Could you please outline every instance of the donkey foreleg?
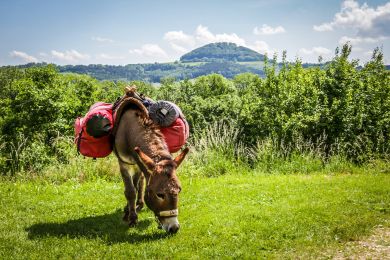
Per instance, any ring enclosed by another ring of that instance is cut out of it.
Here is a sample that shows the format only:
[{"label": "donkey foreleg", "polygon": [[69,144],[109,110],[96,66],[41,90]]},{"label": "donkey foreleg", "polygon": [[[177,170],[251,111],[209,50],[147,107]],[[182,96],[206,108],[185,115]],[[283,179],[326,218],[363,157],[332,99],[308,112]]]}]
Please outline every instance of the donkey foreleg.
[{"label": "donkey foreleg", "polygon": [[141,211],[144,206],[144,202],[145,184],[145,178],[143,174],[139,171],[139,178],[137,186],[138,186],[137,189],[138,194],[137,198],[136,207],[137,212]]},{"label": "donkey foreleg", "polygon": [[135,172],[132,166],[124,165],[120,164],[120,170],[122,178],[124,183],[125,189],[124,194],[126,198],[127,202],[124,212],[125,213],[123,219],[125,221],[129,223],[127,224],[131,227],[135,226],[138,218],[136,210],[136,197],[137,193],[136,188],[133,181],[133,177],[135,174]]}]

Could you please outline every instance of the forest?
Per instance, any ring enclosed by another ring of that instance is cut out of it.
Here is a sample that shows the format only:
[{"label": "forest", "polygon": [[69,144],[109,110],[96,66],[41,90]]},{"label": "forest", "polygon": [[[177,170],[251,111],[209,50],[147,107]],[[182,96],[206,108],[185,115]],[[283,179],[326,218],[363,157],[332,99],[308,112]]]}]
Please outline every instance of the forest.
[{"label": "forest", "polygon": [[[250,64],[242,64],[230,61],[211,61],[207,62],[189,62],[183,63],[179,62],[169,63],[152,63],[142,64],[114,65],[93,64],[87,65],[59,65],[51,64],[61,73],[74,73],[88,75],[99,80],[124,81],[132,81],[134,80],[160,84],[165,78],[171,78],[178,81],[188,79],[192,79],[197,77],[215,73],[220,74],[230,79],[235,77],[236,75],[249,72],[263,77],[264,73],[261,67],[257,66],[257,62]],[[34,67],[45,67],[50,64],[45,63],[28,63],[28,64],[16,66],[23,69]],[[312,67],[317,65],[308,65]]]}]

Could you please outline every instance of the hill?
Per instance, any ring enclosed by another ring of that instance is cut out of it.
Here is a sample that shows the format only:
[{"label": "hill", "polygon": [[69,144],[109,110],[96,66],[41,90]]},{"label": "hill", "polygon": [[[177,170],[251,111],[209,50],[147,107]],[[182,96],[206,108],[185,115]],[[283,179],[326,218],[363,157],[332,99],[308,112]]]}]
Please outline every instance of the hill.
[{"label": "hill", "polygon": [[166,63],[138,64],[129,64],[124,66],[104,65],[75,65],[57,66],[60,72],[65,73],[76,73],[89,75],[99,80],[125,80],[129,81],[134,80],[138,80],[150,82],[159,82],[165,78],[172,78],[176,80],[192,79],[203,75],[207,75],[213,73],[217,73],[222,75],[227,78],[232,78],[239,74],[249,72],[262,76],[264,75],[261,67],[250,66],[246,64],[245,65],[233,62],[223,61],[216,61],[214,62],[192,63],[180,63],[182,62]]},{"label": "hill", "polygon": [[[118,65],[104,65],[100,64],[56,66],[61,73],[70,73],[87,74],[99,80],[122,80],[126,81],[139,80],[153,83],[158,82],[165,78],[172,78],[176,80],[192,79],[204,75],[215,73],[220,74],[227,78],[233,78],[237,75],[243,73],[253,73],[263,77],[264,73],[263,69],[264,65],[265,56],[245,47],[239,46],[233,43],[220,42],[205,45],[190,52],[182,56],[179,61],[167,63],[129,64],[124,66]],[[18,66],[22,68],[45,66],[46,63],[32,63]],[[327,64],[303,63],[304,68],[320,66],[322,67]],[[386,65],[386,69],[390,70],[390,65]]]},{"label": "hill", "polygon": [[234,43],[222,42],[217,43],[211,43],[196,49],[182,56],[180,59],[181,62],[208,62],[223,61],[240,62],[263,61],[265,56],[250,49],[242,46],[238,46]]},{"label": "hill", "polygon": [[[164,78],[173,78],[176,80],[190,79],[213,73],[217,73],[222,75],[227,78],[232,78],[239,74],[248,72],[256,74],[260,76],[264,76],[263,69],[263,63],[265,56],[245,47],[239,46],[233,43],[222,42],[205,45],[182,56],[179,61],[168,63],[130,64],[122,66],[120,65],[104,65],[100,64],[80,65],[72,65],[56,66],[61,73],[70,73],[87,74],[99,80],[124,80],[128,81],[135,80],[140,80],[150,82],[159,82]],[[29,63],[18,67],[26,68],[46,65],[46,63]]]}]

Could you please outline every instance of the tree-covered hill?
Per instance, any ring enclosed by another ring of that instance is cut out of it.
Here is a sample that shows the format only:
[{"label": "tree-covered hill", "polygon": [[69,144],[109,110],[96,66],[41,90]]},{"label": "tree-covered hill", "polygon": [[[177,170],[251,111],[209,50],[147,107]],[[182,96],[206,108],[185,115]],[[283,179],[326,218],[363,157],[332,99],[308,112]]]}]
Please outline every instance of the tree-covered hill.
[{"label": "tree-covered hill", "polygon": [[[132,64],[124,65],[126,66],[116,65],[104,65],[100,64],[80,65],[67,65],[63,66],[55,65],[60,73],[70,73],[85,74],[90,76],[99,80],[122,80],[126,81],[139,80],[155,83],[159,83],[163,78],[172,78],[176,80],[192,79],[197,77],[214,73],[220,74],[227,78],[233,78],[237,75],[243,73],[253,73],[264,77],[263,66],[256,64],[240,64],[235,62],[225,61],[215,61],[213,62],[191,63],[183,63],[179,62],[169,63]],[[32,63],[24,65],[18,66],[20,68],[25,68],[47,66],[46,63]]]},{"label": "tree-covered hill", "polygon": [[254,51],[248,48],[242,46],[238,46],[234,43],[222,42],[217,43],[211,43],[196,49],[184,55],[180,59],[180,61],[185,62],[199,62],[222,61],[240,62],[257,61],[263,61],[265,58],[265,56]]}]

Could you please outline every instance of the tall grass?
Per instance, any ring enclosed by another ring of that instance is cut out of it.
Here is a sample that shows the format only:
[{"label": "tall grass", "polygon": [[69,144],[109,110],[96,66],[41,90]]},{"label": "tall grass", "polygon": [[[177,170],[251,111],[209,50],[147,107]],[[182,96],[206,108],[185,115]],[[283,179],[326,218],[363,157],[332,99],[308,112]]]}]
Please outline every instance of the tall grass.
[{"label": "tall grass", "polygon": [[186,172],[190,172],[191,176],[200,176],[215,177],[229,173],[238,173],[246,171],[248,167],[247,163],[250,156],[245,146],[240,141],[240,130],[232,125],[222,121],[218,122],[215,122],[207,127],[203,132],[195,135],[191,142],[191,152],[186,164]]},{"label": "tall grass", "polygon": [[[73,181],[81,183],[87,181],[92,181],[97,179],[114,180],[119,180],[119,169],[116,157],[113,154],[105,158],[95,159],[85,157],[77,153],[77,150],[73,141],[73,137],[59,135],[51,140],[51,155],[46,157],[45,158],[46,153],[39,149],[39,144],[29,144],[29,147],[20,153],[14,152],[18,159],[13,161],[19,162],[20,165],[25,165],[27,160],[34,160],[37,162],[50,158],[50,162],[45,162],[41,164],[37,163],[35,168],[21,168],[13,174],[14,173],[8,173],[8,178],[14,178],[20,180],[42,179],[46,181],[59,184],[68,181]],[[40,158],[36,157],[43,156]]]},{"label": "tall grass", "polygon": [[356,159],[360,153],[358,148],[362,146],[363,139],[358,139],[353,143],[347,143],[336,140],[334,144],[327,148],[325,141],[327,136],[323,136],[315,141],[308,141],[301,137],[297,137],[294,141],[287,144],[283,142],[278,142],[272,138],[268,138],[257,142],[257,144],[252,153],[256,155],[254,164],[257,171],[268,173],[280,173],[284,174],[293,173],[301,173],[306,174],[323,172],[328,173],[332,173],[336,172],[347,173],[359,172],[366,168],[367,165],[375,166],[374,169],[385,167],[382,171],[389,171],[389,153],[382,153],[383,158],[379,160],[375,153],[369,154],[361,154],[364,158],[365,163],[361,165],[350,160],[350,150],[353,149],[356,151]]},{"label": "tall grass", "polygon": [[[298,173],[302,174],[325,173],[354,173],[371,171],[390,172],[389,153],[381,150],[383,158],[379,160],[374,152],[370,154],[364,154],[366,163],[362,165],[357,164],[348,159],[350,154],[350,149],[354,149],[357,157],[359,154],[359,147],[363,146],[366,139],[362,138],[356,140],[353,144],[337,141],[330,147],[326,147],[326,135],[313,141],[308,141],[299,136],[292,142],[279,141],[270,137],[262,140],[259,140],[255,146],[246,146],[239,140],[242,138],[240,129],[231,124],[222,121],[213,123],[192,139],[192,151],[186,164],[187,170],[191,175],[213,177],[226,174],[231,174],[250,171],[258,173],[279,174],[293,174]],[[366,166],[370,166],[368,170]]]},{"label": "tall grass", "polygon": [[[350,161],[345,149],[356,149],[357,153],[359,148],[366,139],[358,139],[352,144],[337,142],[329,148],[325,147],[325,136],[314,141],[307,141],[300,137],[289,143],[270,138],[259,140],[255,146],[246,146],[240,141],[243,137],[239,128],[232,124],[221,121],[209,125],[203,132],[195,134],[190,141],[190,153],[178,172],[191,178],[196,177],[216,177],[229,174],[279,174],[354,173],[375,172],[390,173],[389,153],[382,153],[383,159],[377,159],[374,152],[369,160],[363,165],[359,165]],[[39,144],[33,144],[19,153],[18,147],[25,144],[27,140],[21,138],[21,143],[11,151],[19,165],[14,166],[16,174],[10,174],[20,179],[42,178],[49,181],[61,183],[69,180],[79,182],[89,181],[97,179],[120,180],[117,160],[113,154],[105,158],[95,160],[78,155],[72,137],[59,135],[51,140],[52,155],[45,157],[45,153],[39,148]],[[42,164],[37,163],[35,168],[25,169],[21,166],[28,160],[34,160]],[[47,158],[57,158],[48,163]],[[3,144],[0,149],[5,149]],[[324,151],[328,150],[328,154]]]}]

